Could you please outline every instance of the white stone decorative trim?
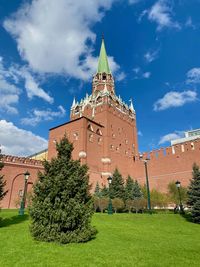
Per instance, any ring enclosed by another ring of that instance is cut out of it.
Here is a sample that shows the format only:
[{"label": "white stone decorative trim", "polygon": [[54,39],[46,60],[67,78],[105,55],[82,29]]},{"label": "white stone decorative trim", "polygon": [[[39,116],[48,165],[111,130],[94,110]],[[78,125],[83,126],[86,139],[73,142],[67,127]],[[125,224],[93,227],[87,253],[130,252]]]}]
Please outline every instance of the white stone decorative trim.
[{"label": "white stone decorative trim", "polygon": [[111,163],[111,159],[109,158],[101,158],[101,162],[104,163]]},{"label": "white stone decorative trim", "polygon": [[87,153],[84,151],[80,151],[79,154],[79,158],[86,158],[87,157]]},{"label": "white stone decorative trim", "polygon": [[104,176],[112,176],[112,173],[108,172],[102,172],[101,175]]}]

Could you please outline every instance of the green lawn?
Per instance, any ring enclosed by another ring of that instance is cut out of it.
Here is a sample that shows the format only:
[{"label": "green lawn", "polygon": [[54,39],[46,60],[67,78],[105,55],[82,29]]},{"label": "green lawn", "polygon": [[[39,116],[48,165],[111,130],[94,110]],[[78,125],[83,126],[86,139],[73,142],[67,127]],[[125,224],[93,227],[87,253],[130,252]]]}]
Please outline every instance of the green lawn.
[{"label": "green lawn", "polygon": [[0,267],[12,266],[10,267],[18,266],[22,267],[47,266],[107,266],[111,267],[116,266],[122,267],[127,266],[154,266],[165,266],[169,267],[174,266],[190,266],[200,266],[200,226],[189,222],[177,214],[155,214],[151,215],[145,214],[116,214],[112,215],[102,214],[95,214],[92,222],[98,230],[97,238],[85,244],[79,244],[61,245],[53,243],[46,243],[34,241],[30,235],[29,230],[29,221],[27,215],[19,217],[16,211],[1,211],[0,216],[4,219],[1,221],[0,236]]}]

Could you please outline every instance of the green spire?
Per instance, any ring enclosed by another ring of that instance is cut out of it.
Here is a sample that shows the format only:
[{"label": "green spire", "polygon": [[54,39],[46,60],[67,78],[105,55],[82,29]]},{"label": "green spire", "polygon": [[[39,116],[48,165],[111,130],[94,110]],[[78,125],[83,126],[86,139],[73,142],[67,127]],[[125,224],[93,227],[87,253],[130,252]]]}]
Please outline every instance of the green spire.
[{"label": "green spire", "polygon": [[107,74],[111,74],[111,73],[108,62],[105,46],[104,42],[104,38],[102,38],[102,42],[100,52],[98,63],[98,68],[97,73],[103,73],[105,72]]}]

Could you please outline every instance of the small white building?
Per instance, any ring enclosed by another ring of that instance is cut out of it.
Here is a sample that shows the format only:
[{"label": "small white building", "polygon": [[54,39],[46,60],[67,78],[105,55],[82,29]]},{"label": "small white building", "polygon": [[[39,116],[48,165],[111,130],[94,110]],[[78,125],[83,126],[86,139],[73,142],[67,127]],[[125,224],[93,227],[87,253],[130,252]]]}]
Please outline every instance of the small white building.
[{"label": "small white building", "polygon": [[194,130],[187,131],[183,134],[185,134],[185,137],[177,139],[171,141],[171,144],[172,146],[177,144],[185,142],[194,140],[200,138],[200,129],[198,129]]}]

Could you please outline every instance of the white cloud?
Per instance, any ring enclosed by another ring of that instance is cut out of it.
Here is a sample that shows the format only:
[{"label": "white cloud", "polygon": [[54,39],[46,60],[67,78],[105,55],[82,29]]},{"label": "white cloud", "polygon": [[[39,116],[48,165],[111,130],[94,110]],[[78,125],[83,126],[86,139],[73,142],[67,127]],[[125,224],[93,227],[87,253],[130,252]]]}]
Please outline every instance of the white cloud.
[{"label": "white cloud", "polygon": [[149,20],[157,23],[158,24],[157,29],[159,31],[163,29],[164,28],[173,28],[180,29],[181,27],[178,22],[174,21],[172,17],[172,9],[169,4],[169,1],[167,0],[159,0],[154,4],[148,12],[148,16]]},{"label": "white cloud", "polygon": [[187,72],[187,81],[185,82],[190,83],[200,83],[200,68],[193,68]]},{"label": "white cloud", "polygon": [[138,136],[141,136],[142,138],[143,134],[141,131],[140,131],[138,131]]},{"label": "white cloud", "polygon": [[146,79],[150,78],[151,74],[151,72],[147,71],[149,72],[143,72],[140,67],[137,67],[133,69],[133,71],[135,74],[134,80],[135,79]]},{"label": "white cloud", "polygon": [[194,25],[191,17],[187,17],[189,18],[187,19],[185,25],[187,28],[191,28],[195,30],[196,28],[196,26]]},{"label": "white cloud", "polygon": [[159,145],[163,144],[167,142],[169,142],[176,139],[182,138],[184,135],[184,133],[180,131],[175,131],[174,133],[170,133],[161,137],[159,143],[158,143]]},{"label": "white cloud", "polygon": [[43,138],[39,136],[32,133],[32,132],[21,129],[15,126],[12,122],[8,122],[5,120],[0,120],[0,138],[2,153],[5,154],[15,155],[22,156],[26,156],[30,155],[47,148],[48,141]]},{"label": "white cloud", "polygon": [[[52,0],[33,0],[31,3],[24,5],[11,17],[4,21],[4,26],[8,32],[10,32],[17,42],[19,52],[22,58],[27,61],[30,67],[35,71],[43,73],[65,74],[67,76],[85,80],[89,79],[95,73],[97,66],[97,58],[92,56],[93,46],[96,36],[91,30],[92,26],[103,18],[105,11],[110,9],[115,0],[75,0],[59,0],[59,2]],[[111,56],[109,57],[109,62],[113,73],[119,67]]]},{"label": "white cloud", "polygon": [[158,50],[154,51],[149,51],[146,53],[145,53],[144,57],[147,62],[150,63],[152,62],[157,58],[158,54]]},{"label": "white cloud", "polygon": [[132,70],[136,73],[134,74],[138,74],[141,70],[140,67],[136,67]]},{"label": "white cloud", "polygon": [[163,110],[174,107],[179,107],[184,105],[184,104],[197,101],[197,93],[194,91],[189,90],[187,91],[180,92],[174,91],[168,92],[168,93],[164,95],[164,97],[158,100],[154,103],[154,111],[158,111]]},{"label": "white cloud", "polygon": [[144,16],[148,14],[148,10],[146,9],[147,10],[143,10],[141,14],[139,16],[137,21],[138,21],[139,24],[142,20]]},{"label": "white cloud", "polygon": [[0,59],[0,111],[2,111],[13,114],[17,114],[18,112],[17,108],[15,106],[19,101],[20,89],[16,86],[14,85],[12,80],[13,78],[10,72],[7,72],[3,64],[3,60],[1,56]]},{"label": "white cloud", "polygon": [[146,79],[150,78],[151,74],[151,72],[144,72],[142,75],[142,77]]},{"label": "white cloud", "polygon": [[21,121],[22,124],[27,125],[35,126],[42,121],[42,122],[47,121],[53,120],[54,118],[63,117],[66,113],[65,109],[60,105],[58,108],[58,111],[53,111],[49,109],[45,110],[41,110],[37,109],[33,110],[32,115],[31,113],[30,117],[22,118]]},{"label": "white cloud", "polygon": [[0,102],[0,109],[4,110],[9,113],[18,113],[17,108],[12,106],[20,101],[19,100],[19,96],[22,90],[18,89],[20,83],[23,82],[27,93],[28,98],[31,99],[36,96],[50,103],[53,103],[53,98],[46,93],[45,90],[40,87],[34,76],[31,72],[27,67],[20,68],[17,64],[6,67],[4,66],[2,57],[0,57],[0,91],[1,95]]},{"label": "white cloud", "polygon": [[36,96],[37,97],[41,98],[46,101],[50,103],[53,103],[54,99],[42,89],[39,85],[35,80],[33,76],[31,75],[29,71],[25,69],[21,69],[19,72],[24,79],[25,79],[25,83],[24,85],[26,89],[28,98],[31,99]]},{"label": "white cloud", "polygon": [[123,72],[121,72],[117,74],[116,77],[116,81],[121,81],[125,79],[126,78],[126,74]]}]

